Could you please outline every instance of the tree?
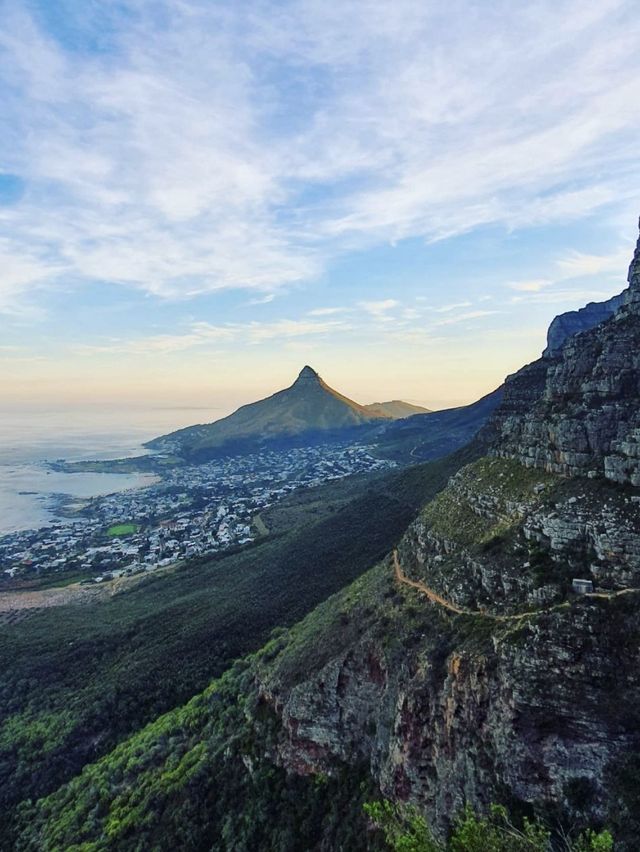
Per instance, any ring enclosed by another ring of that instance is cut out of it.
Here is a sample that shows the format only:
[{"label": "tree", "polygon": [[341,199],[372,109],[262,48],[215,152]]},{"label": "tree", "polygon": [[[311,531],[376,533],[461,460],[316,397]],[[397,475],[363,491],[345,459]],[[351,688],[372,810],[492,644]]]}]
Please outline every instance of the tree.
[{"label": "tree", "polygon": [[434,837],[425,819],[416,808],[409,806],[394,804],[387,800],[365,803],[364,809],[374,825],[382,831],[389,846],[395,852],[445,852],[446,847]]}]

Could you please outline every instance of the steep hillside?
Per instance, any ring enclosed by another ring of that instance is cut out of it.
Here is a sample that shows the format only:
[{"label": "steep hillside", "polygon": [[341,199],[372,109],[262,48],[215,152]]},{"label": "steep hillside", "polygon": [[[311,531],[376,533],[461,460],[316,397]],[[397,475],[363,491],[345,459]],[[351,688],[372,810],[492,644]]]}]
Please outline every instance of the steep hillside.
[{"label": "steep hillside", "polygon": [[503,388],[499,388],[475,402],[465,406],[432,412],[428,414],[418,414],[406,419],[386,423],[371,430],[372,434],[369,440],[380,454],[404,464],[411,464],[440,457],[452,452],[468,443],[486,423],[502,400]]},{"label": "steep hillside", "polygon": [[567,475],[603,476],[614,482],[640,485],[640,262],[640,239],[628,275],[629,288],[624,294],[624,302],[610,319],[568,340],[556,356],[541,359],[515,374],[506,383],[503,403],[488,427],[493,432],[496,454],[518,459],[525,464]]},{"label": "steep hillside", "polygon": [[473,448],[448,459],[402,471],[355,478],[296,493],[263,514],[270,535],[240,552],[193,560],[167,575],[150,576],[146,582],[105,602],[40,611],[17,623],[0,625],[0,848],[13,848],[8,832],[1,827],[19,801],[46,795],[77,774],[85,763],[96,760],[158,715],[185,702],[226,669],[233,660],[261,646],[276,626],[292,624],[375,562],[393,546],[424,501],[444,487],[450,474],[479,453]]},{"label": "steep hillside", "polygon": [[391,415],[380,409],[371,410],[351,400],[329,387],[311,367],[305,366],[291,387],[276,393],[265,399],[243,406],[227,417],[213,423],[189,427],[151,441],[147,446],[154,449],[177,451],[187,455],[226,447],[230,451],[242,449],[248,442],[264,442],[296,436],[346,430],[377,420],[389,419]]},{"label": "steep hillside", "polygon": [[637,601],[630,596],[582,599],[507,622],[478,613],[458,616],[395,579],[391,561],[385,561],[290,630],[279,633],[254,657],[244,661],[184,708],[163,717],[34,807],[23,808],[18,849],[47,850],[94,842],[96,849],[137,849],[296,850],[362,850],[378,848],[379,839],[369,833],[361,811],[362,801],[381,795],[414,803],[443,831],[465,802],[481,808],[496,800],[508,803],[514,813],[536,811],[563,827],[604,820],[635,849],[638,778],[635,757],[639,705]]}]

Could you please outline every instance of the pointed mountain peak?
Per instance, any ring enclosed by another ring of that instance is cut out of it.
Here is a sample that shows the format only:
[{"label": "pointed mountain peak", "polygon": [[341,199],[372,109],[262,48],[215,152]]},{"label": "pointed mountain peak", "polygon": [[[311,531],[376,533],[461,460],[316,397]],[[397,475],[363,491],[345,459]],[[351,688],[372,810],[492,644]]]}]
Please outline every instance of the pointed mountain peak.
[{"label": "pointed mountain peak", "polygon": [[314,380],[319,380],[320,378],[318,373],[314,369],[307,365],[308,366],[304,366],[299,375],[297,381]]},{"label": "pointed mountain peak", "polygon": [[312,432],[314,442],[318,432],[323,430],[335,433],[371,422],[390,419],[390,415],[380,410],[369,410],[328,386],[314,369],[307,365],[301,371],[292,385],[264,399],[243,406],[230,415],[212,423],[189,427],[150,442],[149,446],[178,446],[183,455],[198,455],[203,459],[207,453],[214,454],[228,443],[237,453],[239,448],[263,446],[270,441],[279,441]]}]

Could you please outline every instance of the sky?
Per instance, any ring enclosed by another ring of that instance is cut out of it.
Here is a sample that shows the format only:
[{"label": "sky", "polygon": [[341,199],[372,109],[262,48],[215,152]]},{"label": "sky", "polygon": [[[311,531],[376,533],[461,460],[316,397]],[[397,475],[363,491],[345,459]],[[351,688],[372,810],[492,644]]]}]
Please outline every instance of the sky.
[{"label": "sky", "polygon": [[640,212],[640,18],[635,0],[534,0],[528,3],[473,0],[340,0],[247,0],[241,3],[189,0],[0,0],[0,402],[9,406],[50,405],[210,406],[228,409],[289,385],[305,363],[314,367],[329,383],[361,402],[399,397],[438,408],[470,402],[498,386],[506,375],[539,356],[552,317],[623,290]]}]

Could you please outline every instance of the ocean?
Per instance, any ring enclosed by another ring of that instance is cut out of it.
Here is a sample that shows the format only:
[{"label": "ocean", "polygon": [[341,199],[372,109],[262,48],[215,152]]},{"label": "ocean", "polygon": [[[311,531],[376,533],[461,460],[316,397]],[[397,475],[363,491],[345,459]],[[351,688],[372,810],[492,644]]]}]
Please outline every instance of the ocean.
[{"label": "ocean", "polygon": [[152,438],[184,426],[216,420],[229,412],[218,409],[192,408],[123,409],[95,407],[86,409],[46,410],[0,409],[0,535],[19,530],[38,528],[60,519],[55,514],[55,495],[63,494],[81,498],[103,495],[131,488],[139,488],[153,483],[156,477],[146,474],[60,473],[49,470],[45,462],[61,459],[72,461],[128,457],[145,453],[142,443]]}]

